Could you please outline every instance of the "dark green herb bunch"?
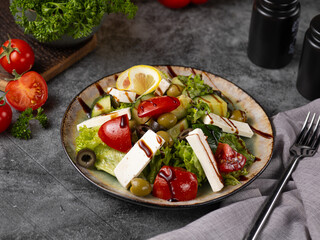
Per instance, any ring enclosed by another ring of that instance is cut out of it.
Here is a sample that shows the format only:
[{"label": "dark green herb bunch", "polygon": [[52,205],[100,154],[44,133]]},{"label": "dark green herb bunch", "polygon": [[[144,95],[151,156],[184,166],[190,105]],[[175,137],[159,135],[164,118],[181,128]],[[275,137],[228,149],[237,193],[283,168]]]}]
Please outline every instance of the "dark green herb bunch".
[{"label": "dark green herb bunch", "polygon": [[30,120],[38,120],[40,124],[43,128],[47,128],[48,124],[48,119],[44,112],[43,108],[39,107],[41,108],[37,108],[36,115],[34,115],[34,111],[30,108],[27,109],[21,113],[17,120],[13,125],[11,131],[11,133],[14,137],[27,140],[31,138],[31,132],[29,124]]},{"label": "dark green herb bunch", "polygon": [[32,35],[41,42],[49,42],[55,40],[60,39],[62,35],[67,34],[71,36],[75,39],[88,36],[91,34],[93,28],[99,25],[104,14],[115,13],[123,13],[129,18],[133,18],[138,8],[129,0],[13,0],[10,6],[10,12],[17,18],[16,23],[23,27],[25,29],[25,33]]}]

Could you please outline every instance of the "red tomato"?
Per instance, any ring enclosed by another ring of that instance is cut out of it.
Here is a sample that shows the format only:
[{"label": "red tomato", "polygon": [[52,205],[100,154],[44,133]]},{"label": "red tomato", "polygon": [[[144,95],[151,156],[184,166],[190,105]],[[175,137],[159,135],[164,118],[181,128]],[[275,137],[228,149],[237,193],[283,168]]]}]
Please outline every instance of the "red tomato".
[{"label": "red tomato", "polygon": [[175,9],[184,7],[188,5],[191,1],[192,0],[158,0],[161,4],[169,8],[171,8]]},{"label": "red tomato", "polygon": [[33,50],[32,49],[27,42],[24,41],[19,39],[9,39],[4,43],[0,49],[0,62],[3,68],[8,72],[12,74],[13,70],[15,69],[18,74],[21,74],[31,69],[34,63],[34,59],[35,59]]},{"label": "red tomato", "polygon": [[241,170],[244,166],[246,162],[246,157],[232,149],[228,144],[223,143],[219,143],[215,154],[215,158],[218,164],[220,172],[229,173],[234,171]]},{"label": "red tomato", "polygon": [[158,116],[164,113],[166,113],[172,111],[177,108],[180,104],[180,102],[178,98],[167,96],[161,96],[152,98],[149,99],[141,102],[138,107],[138,117],[149,117]]},{"label": "red tomato", "polygon": [[12,112],[11,108],[5,101],[0,98],[0,133],[6,130],[9,126],[11,122],[12,118]]},{"label": "red tomato", "polygon": [[100,128],[98,132],[99,137],[101,138],[103,142],[112,148],[122,152],[128,152],[131,148],[132,147],[131,140],[131,134],[129,124],[129,120],[127,115],[123,115],[115,118],[104,123]]},{"label": "red tomato", "polygon": [[196,175],[184,169],[179,167],[163,166],[160,170],[155,180],[153,187],[153,196],[166,200],[171,201],[186,201],[191,200],[196,198],[198,186],[198,183]]},{"label": "red tomato", "polygon": [[23,111],[28,108],[32,108],[34,110],[42,106],[46,101],[48,97],[48,90],[47,85],[45,81],[39,73],[33,71],[29,71],[21,76],[18,80],[14,80],[9,82],[5,89],[6,93],[7,91],[6,98],[10,105],[19,111]]},{"label": "red tomato", "polygon": [[209,0],[191,0],[192,3],[197,4],[203,4],[207,2]]}]

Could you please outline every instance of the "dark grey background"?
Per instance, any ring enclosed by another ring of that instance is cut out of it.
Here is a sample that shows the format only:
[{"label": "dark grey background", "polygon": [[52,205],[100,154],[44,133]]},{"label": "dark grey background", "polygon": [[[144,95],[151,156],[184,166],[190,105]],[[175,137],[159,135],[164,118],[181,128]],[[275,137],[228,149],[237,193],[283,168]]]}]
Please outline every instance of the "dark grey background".
[{"label": "dark grey background", "polygon": [[[311,19],[320,12],[320,6],[318,0],[301,0],[302,9],[295,54],[291,63],[280,70],[267,70],[256,66],[247,59],[246,51],[252,4],[252,0],[211,0],[203,5],[193,5],[177,10],[166,9],[155,0],[141,0],[136,2],[139,8],[138,12],[134,20],[128,20],[124,16],[113,14],[108,16],[99,32],[100,45],[94,52],[48,83],[49,97],[44,107],[50,121],[50,129],[42,130],[36,123],[32,123],[33,139],[28,141],[15,139],[7,132],[0,134],[0,239],[143,239],[181,227],[217,208],[218,204],[192,210],[174,211],[152,209],[131,204],[110,196],[81,177],[70,163],[62,148],[60,141],[60,125],[62,117],[69,103],[76,94],[91,83],[107,75],[124,70],[133,65],[142,64],[156,65],[160,64],[189,66],[215,73],[235,83],[256,99],[270,116],[282,111],[305,105],[308,101],[297,92],[295,85],[304,34]],[[14,112],[13,120],[19,115]]]}]

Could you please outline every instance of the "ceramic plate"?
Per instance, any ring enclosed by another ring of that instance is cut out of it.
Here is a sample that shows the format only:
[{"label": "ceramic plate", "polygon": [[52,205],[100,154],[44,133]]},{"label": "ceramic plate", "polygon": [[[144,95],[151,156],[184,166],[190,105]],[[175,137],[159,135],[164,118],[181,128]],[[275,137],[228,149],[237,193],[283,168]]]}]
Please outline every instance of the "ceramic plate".
[{"label": "ceramic plate", "polygon": [[104,172],[96,170],[89,170],[78,166],[75,162],[75,140],[78,133],[76,127],[77,124],[87,119],[86,113],[83,109],[83,105],[91,106],[96,98],[98,98],[103,90],[110,86],[115,86],[115,82],[120,73],[117,73],[106,77],[92,84],[79,93],[72,101],[69,105],[63,117],[61,128],[61,136],[62,144],[68,157],[73,165],[83,177],[101,189],[116,197],[135,203],[151,207],[170,208],[190,208],[215,203],[231,195],[245,187],[258,177],[268,164],[271,158],[274,140],[272,127],[268,117],[260,105],[251,97],[241,89],[229,81],[211,73],[191,68],[178,66],[156,66],[156,67],[172,76],[179,75],[202,74],[203,80],[214,89],[220,90],[235,107],[246,111],[248,117],[248,121],[255,133],[251,139],[246,139],[247,148],[258,158],[249,169],[249,173],[241,183],[235,186],[228,186],[218,193],[213,193],[208,183],[199,188],[197,198],[191,201],[179,202],[171,202],[156,198],[151,195],[144,197],[139,197],[135,196],[121,186],[118,182],[116,178]]}]

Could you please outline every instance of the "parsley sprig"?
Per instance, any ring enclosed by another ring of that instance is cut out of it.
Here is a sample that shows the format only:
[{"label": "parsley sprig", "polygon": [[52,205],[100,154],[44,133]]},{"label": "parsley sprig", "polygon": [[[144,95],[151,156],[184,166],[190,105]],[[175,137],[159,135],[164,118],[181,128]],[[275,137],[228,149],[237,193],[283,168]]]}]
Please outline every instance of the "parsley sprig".
[{"label": "parsley sprig", "polygon": [[[138,8],[129,0],[13,0],[10,6],[11,13],[17,18],[16,23],[23,27],[25,29],[25,33],[32,35],[41,42],[48,42],[60,39],[62,35],[67,34],[71,36],[75,39],[88,36],[91,34],[93,28],[99,25],[104,14],[115,13],[123,13],[129,18],[133,18]],[[35,13],[34,20],[29,16]]]},{"label": "parsley sprig", "polygon": [[38,120],[40,124],[43,128],[47,128],[48,124],[48,119],[44,112],[43,107],[42,109],[41,107],[37,109],[36,115],[34,115],[33,111],[30,107],[21,113],[17,120],[13,125],[11,131],[11,133],[14,137],[27,140],[31,138],[31,133],[30,126],[29,124],[30,120]]}]

